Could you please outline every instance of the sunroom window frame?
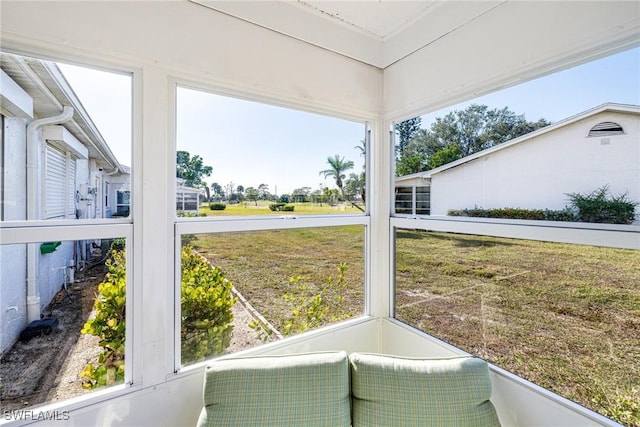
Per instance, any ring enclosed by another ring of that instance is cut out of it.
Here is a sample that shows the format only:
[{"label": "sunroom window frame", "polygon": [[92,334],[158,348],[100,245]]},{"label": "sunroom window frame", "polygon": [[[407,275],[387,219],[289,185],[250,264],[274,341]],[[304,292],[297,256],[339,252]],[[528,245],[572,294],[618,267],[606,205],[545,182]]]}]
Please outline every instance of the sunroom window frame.
[{"label": "sunroom window frame", "polygon": [[[371,316],[370,300],[371,288],[370,282],[371,234],[371,210],[370,203],[366,201],[364,213],[347,214],[259,216],[191,217],[178,217],[174,210],[174,278],[173,295],[168,298],[173,305],[174,316],[173,339],[173,355],[167,366],[174,366],[173,372],[167,377],[186,375],[196,372],[208,363],[207,360],[182,366],[181,347],[181,258],[182,236],[190,234],[244,232],[257,232],[261,231],[360,225],[364,227],[364,281],[364,309],[360,319]],[[304,105],[286,100],[252,94],[222,86],[197,82],[187,79],[173,76],[169,80],[170,89],[169,94],[170,116],[172,120],[169,131],[172,142],[172,170],[176,170],[177,134],[177,90],[181,88],[277,107],[285,108],[363,124],[365,147],[365,189],[371,188],[371,144],[373,133],[371,123],[375,122],[375,117],[357,117],[338,111],[320,109],[316,106]],[[167,177],[170,190],[175,200],[177,184],[175,178]],[[292,342],[305,333],[283,339]],[[332,324],[319,329],[332,328]]]},{"label": "sunroom window frame", "polygon": [[[73,64],[77,66],[128,76],[131,80],[131,158],[132,162],[130,170],[130,216],[125,218],[70,219],[68,215],[53,217],[49,219],[0,221],[0,246],[17,244],[34,245],[46,241],[74,241],[124,238],[126,243],[126,284],[125,375],[123,383],[110,386],[71,398],[60,400],[49,400],[43,403],[48,408],[63,407],[67,410],[72,410],[124,395],[143,388],[142,339],[142,286],[135,284],[141,284],[141,268],[134,267],[140,264],[141,251],[137,249],[141,240],[139,227],[134,227],[134,212],[141,211],[141,204],[134,200],[133,194],[142,194],[140,187],[143,181],[134,174],[143,169],[139,166],[142,160],[141,152],[142,124],[142,69],[125,61],[119,62],[93,56],[84,56],[78,53],[64,53],[46,48],[26,47],[9,43],[2,46],[2,52],[59,63]],[[76,157],[68,151],[48,142],[44,144],[64,153],[66,161],[66,173],[69,173],[69,161],[76,161]],[[40,216],[44,217],[45,202],[41,199]],[[64,187],[67,194],[69,186]]]}]

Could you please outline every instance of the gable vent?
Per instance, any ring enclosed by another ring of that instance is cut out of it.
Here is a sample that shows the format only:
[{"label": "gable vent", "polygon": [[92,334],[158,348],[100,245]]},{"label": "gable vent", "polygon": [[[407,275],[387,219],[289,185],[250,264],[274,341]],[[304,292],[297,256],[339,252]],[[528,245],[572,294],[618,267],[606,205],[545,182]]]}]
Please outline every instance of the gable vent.
[{"label": "gable vent", "polygon": [[623,128],[618,124],[614,122],[603,122],[594,126],[589,132],[588,136],[591,137],[604,136],[624,134]]}]

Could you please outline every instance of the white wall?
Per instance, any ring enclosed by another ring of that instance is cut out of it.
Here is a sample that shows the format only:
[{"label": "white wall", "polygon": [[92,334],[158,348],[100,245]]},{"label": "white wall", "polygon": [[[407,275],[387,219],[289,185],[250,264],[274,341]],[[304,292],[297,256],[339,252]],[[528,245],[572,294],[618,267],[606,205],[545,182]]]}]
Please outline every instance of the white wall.
[{"label": "white wall", "polygon": [[12,245],[3,247],[0,253],[0,302],[0,354],[7,350],[18,338],[20,333],[26,325],[27,320],[26,305],[26,253],[27,245]]},{"label": "white wall", "polygon": [[[26,324],[26,245],[3,246],[0,255],[0,353],[6,351],[15,341]],[[3,194],[2,214],[5,221],[26,219],[26,153],[26,119],[4,117],[4,125],[2,134],[3,166],[1,182]]]},{"label": "white wall", "polygon": [[[636,115],[605,112],[571,124],[556,130],[492,153],[456,167],[432,175],[431,209],[433,215],[446,215],[448,209],[486,208],[562,209],[569,204],[567,193],[589,193],[605,185],[609,184],[611,194],[617,195],[627,192],[630,200],[640,201],[640,117]],[[600,137],[585,137],[594,125],[607,121],[619,123],[627,133],[608,137],[609,143],[602,144]]]},{"label": "white wall", "polygon": [[2,146],[4,163],[2,172],[2,177],[3,205],[2,206],[3,220],[7,221],[12,220],[26,220],[26,169],[24,166],[26,163],[26,133],[27,119],[18,118],[4,117],[4,126],[2,134],[3,138]]}]

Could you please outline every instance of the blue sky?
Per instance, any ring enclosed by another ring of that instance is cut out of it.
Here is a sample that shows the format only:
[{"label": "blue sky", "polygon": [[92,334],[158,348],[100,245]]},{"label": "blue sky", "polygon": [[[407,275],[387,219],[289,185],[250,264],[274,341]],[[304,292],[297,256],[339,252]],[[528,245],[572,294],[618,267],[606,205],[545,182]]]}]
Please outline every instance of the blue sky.
[{"label": "blue sky", "polygon": [[[223,187],[230,182],[246,187],[267,184],[271,192],[281,194],[306,186],[316,189],[323,185],[334,186],[333,182],[319,175],[319,171],[327,168],[326,158],[337,153],[356,164],[352,172],[360,172],[363,160],[355,147],[364,137],[364,124],[181,88],[178,91],[177,148],[203,157],[205,164],[213,167],[213,174],[206,179],[207,183],[217,182]],[[606,102],[613,102],[640,105],[640,47],[579,66],[422,116],[422,127],[428,127],[435,117],[443,116],[449,111],[463,109],[471,103],[485,104],[492,108],[508,108],[532,121],[544,118],[553,122],[582,112]],[[131,165],[131,78],[126,75],[61,66],[62,70],[119,161],[126,165]]]},{"label": "blue sky", "polygon": [[640,48],[636,48],[530,81],[422,116],[422,127],[427,127],[437,117],[441,117],[453,110],[461,110],[473,103],[487,105],[491,108],[501,108],[506,107],[518,114],[525,114],[526,120],[535,121],[541,118],[554,122],[580,113],[607,102],[640,105]]}]

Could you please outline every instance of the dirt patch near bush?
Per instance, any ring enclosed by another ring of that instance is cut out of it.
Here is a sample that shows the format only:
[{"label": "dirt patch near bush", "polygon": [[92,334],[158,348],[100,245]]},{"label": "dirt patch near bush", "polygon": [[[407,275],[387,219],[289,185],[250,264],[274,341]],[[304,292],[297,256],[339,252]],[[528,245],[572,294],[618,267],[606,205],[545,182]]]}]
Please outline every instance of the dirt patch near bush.
[{"label": "dirt patch near bush", "polygon": [[[98,344],[98,337],[80,334],[80,330],[91,315],[98,285],[102,281],[107,270],[102,264],[84,273],[77,274],[75,283],[68,286],[68,294],[63,290],[59,291],[50,304],[44,311],[44,317],[54,317],[58,319],[58,325],[51,334],[33,338],[26,342],[18,342],[0,358],[0,410],[23,409],[72,398],[93,391],[83,389],[80,374],[88,363],[95,363],[102,350]],[[231,353],[262,344],[255,331],[248,326],[255,316],[239,302],[233,306],[234,322],[231,344],[227,351]]]},{"label": "dirt patch near bush", "polygon": [[[75,283],[67,286],[68,293],[63,289],[59,291],[43,313],[43,317],[54,317],[58,319],[58,325],[51,334],[33,338],[25,342],[16,342],[13,347],[4,354],[0,361],[0,406],[2,410],[21,409],[76,396],[86,392],[83,388],[79,374],[90,361],[96,360],[100,350],[97,344],[97,337],[81,335],[80,331],[91,313],[98,284],[103,280],[106,270],[104,265],[99,265],[85,272],[76,274]],[[68,357],[73,354],[73,358]]]}]

